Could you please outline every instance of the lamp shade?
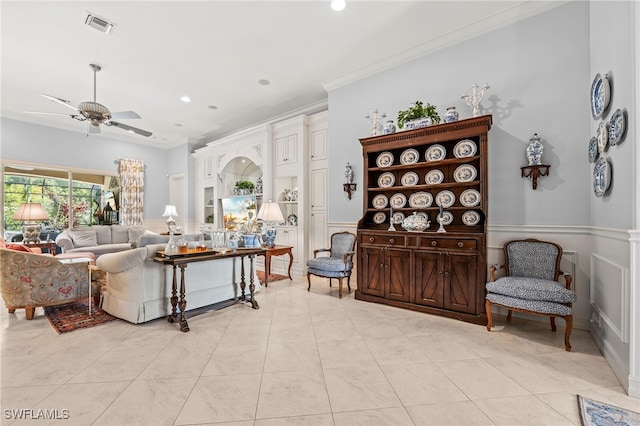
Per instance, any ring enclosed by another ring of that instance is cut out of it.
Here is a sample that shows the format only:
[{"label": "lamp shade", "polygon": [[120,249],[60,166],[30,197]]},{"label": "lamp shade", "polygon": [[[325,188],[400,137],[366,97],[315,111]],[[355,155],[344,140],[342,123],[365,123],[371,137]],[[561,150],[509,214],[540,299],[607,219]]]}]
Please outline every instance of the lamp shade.
[{"label": "lamp shade", "polygon": [[165,210],[162,216],[165,217],[178,216],[178,214],[175,206],[173,205],[166,205],[165,208]]},{"label": "lamp shade", "polygon": [[275,202],[270,201],[262,204],[256,218],[263,220],[267,222],[284,222],[284,218],[279,205]]},{"label": "lamp shade", "polygon": [[18,208],[13,217],[13,220],[17,221],[28,222],[47,220],[50,218],[40,203],[26,202],[28,203],[22,203]]}]

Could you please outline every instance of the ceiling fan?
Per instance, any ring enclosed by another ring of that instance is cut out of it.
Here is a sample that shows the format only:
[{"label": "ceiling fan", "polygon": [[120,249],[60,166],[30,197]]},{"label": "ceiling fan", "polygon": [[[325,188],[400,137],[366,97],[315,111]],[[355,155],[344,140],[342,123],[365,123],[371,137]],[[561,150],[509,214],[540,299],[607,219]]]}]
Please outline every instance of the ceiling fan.
[{"label": "ceiling fan", "polygon": [[93,101],[86,101],[79,104],[78,107],[73,106],[69,101],[44,94],[40,94],[45,98],[58,103],[76,111],[74,114],[67,114],[40,112],[24,111],[28,113],[58,115],[67,115],[72,118],[81,121],[88,121],[88,132],[93,134],[100,133],[100,125],[112,126],[147,137],[152,136],[151,132],[144,130],[115,121],[112,119],[140,119],[141,117],[136,113],[132,111],[111,112],[108,108],[96,101],[96,73],[101,70],[101,66],[94,64],[89,64],[94,73],[94,96]]}]

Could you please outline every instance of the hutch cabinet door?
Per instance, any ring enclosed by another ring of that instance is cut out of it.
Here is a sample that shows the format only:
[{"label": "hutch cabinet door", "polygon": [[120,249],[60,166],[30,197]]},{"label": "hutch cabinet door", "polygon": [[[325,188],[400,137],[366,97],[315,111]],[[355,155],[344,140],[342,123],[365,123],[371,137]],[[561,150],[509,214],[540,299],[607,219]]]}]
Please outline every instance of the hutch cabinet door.
[{"label": "hutch cabinet door", "polygon": [[415,282],[416,290],[415,303],[423,305],[441,308],[444,306],[444,285],[443,274],[444,264],[443,254],[436,252],[420,251],[416,251],[414,263]]},{"label": "hutch cabinet door", "polygon": [[477,271],[478,263],[476,255],[458,254],[449,254],[445,256],[447,265],[445,272],[445,293],[444,308],[456,311],[470,313],[475,313],[477,281]]},{"label": "hutch cabinet door", "polygon": [[384,248],[380,247],[361,247],[361,254],[358,269],[359,282],[358,289],[361,293],[377,296],[384,296],[385,292],[385,255]]},{"label": "hutch cabinet door", "polygon": [[386,257],[385,262],[385,297],[392,300],[396,300],[410,302],[411,275],[410,261],[411,255],[411,251],[407,249],[401,249],[385,248]]}]

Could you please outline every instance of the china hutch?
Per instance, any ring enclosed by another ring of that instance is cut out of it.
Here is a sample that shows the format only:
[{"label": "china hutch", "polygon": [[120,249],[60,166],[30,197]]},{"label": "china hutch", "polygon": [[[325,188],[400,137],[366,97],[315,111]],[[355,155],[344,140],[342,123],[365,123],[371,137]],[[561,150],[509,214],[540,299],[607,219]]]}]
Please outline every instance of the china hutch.
[{"label": "china hutch", "polygon": [[[486,255],[486,243],[488,208],[487,152],[488,134],[493,117],[486,115],[459,121],[361,139],[364,174],[363,214],[357,229],[358,288],[355,294],[355,299],[386,304],[434,314],[438,314],[474,323],[486,323],[484,303],[487,264]],[[408,229],[406,218],[415,214],[431,222],[425,231],[408,231],[402,227],[403,222]]]}]

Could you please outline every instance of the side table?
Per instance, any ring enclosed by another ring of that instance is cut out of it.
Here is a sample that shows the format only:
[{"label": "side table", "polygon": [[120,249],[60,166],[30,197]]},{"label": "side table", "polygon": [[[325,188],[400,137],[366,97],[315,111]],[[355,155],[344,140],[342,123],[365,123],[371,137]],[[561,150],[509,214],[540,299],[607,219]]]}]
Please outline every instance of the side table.
[{"label": "side table", "polygon": [[292,279],[291,275],[291,271],[293,260],[292,246],[276,245],[273,247],[266,247],[266,251],[258,255],[265,256],[265,287],[268,287],[268,279],[271,269],[271,256],[279,256],[287,254],[289,255],[288,277]]}]

